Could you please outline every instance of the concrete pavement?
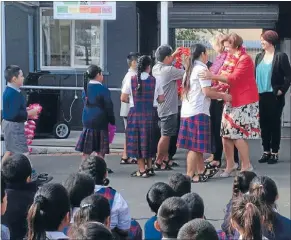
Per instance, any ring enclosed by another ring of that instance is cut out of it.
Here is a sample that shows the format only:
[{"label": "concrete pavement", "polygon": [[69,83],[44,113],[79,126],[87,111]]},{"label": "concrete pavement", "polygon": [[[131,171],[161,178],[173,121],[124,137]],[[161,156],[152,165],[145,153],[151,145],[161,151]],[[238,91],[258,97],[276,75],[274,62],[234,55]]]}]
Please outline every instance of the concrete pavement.
[{"label": "concrete pavement", "polygon": [[[66,153],[76,153],[74,149],[79,137],[81,132],[79,131],[72,131],[69,137],[70,138],[64,139],[46,138],[42,139],[34,139],[32,145],[33,154],[43,154]],[[122,151],[125,138],[124,133],[116,133],[114,140],[110,147],[111,151],[115,152],[119,152]],[[284,148],[285,144],[290,150],[291,141],[290,143],[291,132],[291,128],[282,128],[282,143]],[[260,143],[261,140],[253,140]]]},{"label": "concrete pavement", "polygon": [[[176,158],[180,166],[173,171],[163,172],[158,172],[157,176],[147,179],[131,178],[129,174],[136,169],[136,165],[119,165],[120,157],[111,155],[106,157],[108,165],[116,173],[108,175],[111,181],[110,185],[119,191],[129,204],[131,216],[137,218],[143,227],[145,220],[153,215],[150,211],[146,201],[146,193],[152,184],[160,181],[167,182],[170,175],[174,172],[180,172],[185,173],[185,151],[179,151]],[[272,178],[276,183],[279,190],[278,209],[281,214],[290,218],[290,146],[288,150],[285,142],[282,147],[282,161],[278,164],[274,165],[260,164],[257,161],[261,153],[259,146],[259,142],[251,145],[251,158],[257,174],[262,175],[266,175]],[[205,215],[218,230],[223,220],[225,207],[231,197],[233,177],[227,179],[212,179],[206,183],[192,184],[192,191],[198,193],[203,198],[205,206]],[[69,155],[63,156],[34,155],[30,157],[37,172],[47,172],[54,176],[54,182],[62,182],[67,178],[70,173],[77,171],[80,160],[80,156]],[[289,154],[289,158],[285,157]]]}]

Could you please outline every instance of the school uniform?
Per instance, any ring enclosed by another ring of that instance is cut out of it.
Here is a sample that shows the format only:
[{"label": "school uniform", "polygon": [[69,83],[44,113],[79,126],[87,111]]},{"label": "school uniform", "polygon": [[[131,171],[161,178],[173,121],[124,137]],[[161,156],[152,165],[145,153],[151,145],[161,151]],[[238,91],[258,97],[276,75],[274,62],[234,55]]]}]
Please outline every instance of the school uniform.
[{"label": "school uniform", "polygon": [[9,228],[2,224],[1,225],[1,240],[10,240],[10,233]]},{"label": "school uniform", "polygon": [[157,217],[156,215],[147,220],[144,226],[145,235],[145,239],[150,239],[148,240],[153,239],[158,240],[162,239],[162,233],[157,230],[156,229],[154,225],[155,221],[157,221]]},{"label": "school uniform", "polygon": [[207,87],[211,87],[211,80],[201,80],[197,77],[199,72],[208,69],[206,65],[200,61],[195,61],[193,69],[190,78],[190,89],[187,96],[183,96],[181,114],[181,119],[179,135],[177,144],[178,148],[183,148],[191,151],[203,153],[212,153],[211,142],[211,137],[210,114],[209,110],[211,99],[203,94],[202,88]]},{"label": "school uniform", "polygon": [[111,99],[111,95],[109,89],[104,86],[99,82],[95,81],[90,81],[87,87],[87,94],[83,90],[82,97],[84,103],[84,107],[82,116],[83,130],[81,134],[78,142],[75,149],[80,152],[86,154],[90,154],[93,152],[101,153],[102,155],[109,154],[109,142],[108,123],[115,125],[115,120],[113,108],[113,104]]},{"label": "school uniform", "polygon": [[36,192],[37,192],[38,188],[37,182],[29,182],[31,183],[18,184],[14,184],[8,183],[6,188],[7,196],[7,208],[5,213],[1,219],[2,223],[8,227],[10,231],[11,239],[23,239],[27,232],[27,216],[29,208],[33,202],[34,197]]},{"label": "school uniform", "polygon": [[161,86],[157,84],[155,78],[151,76],[148,73],[144,72],[141,75],[141,93],[138,93],[136,89],[138,84],[137,81],[137,76],[132,77],[131,79],[126,82],[121,92],[130,95],[129,101],[130,109],[127,120],[128,122],[126,133],[127,153],[128,157],[135,158],[141,158],[145,159],[152,158],[156,157],[157,149],[157,145],[158,139],[155,133],[159,131],[158,122],[157,107],[158,105],[157,100],[158,96],[163,94],[163,90]]},{"label": "school uniform", "polygon": [[107,199],[108,199],[110,206],[111,210],[110,221],[110,226],[111,230],[116,230],[116,229],[125,231],[129,231],[128,232],[129,239],[140,240],[142,239],[142,230],[139,223],[134,219],[130,218],[129,208],[127,203],[121,195],[121,194],[114,189],[110,187],[98,185],[95,185],[95,189],[94,192],[101,195]]},{"label": "school uniform", "polygon": [[8,83],[6,88],[3,94],[3,120],[2,125],[6,151],[11,152],[15,154],[19,154],[28,153],[27,139],[26,138],[24,128],[24,122],[27,121],[28,116],[26,108],[26,99],[22,94],[19,88],[16,87],[10,83]]},{"label": "school uniform", "polygon": [[[123,117],[124,122],[124,126],[126,130],[127,124],[127,118],[130,108],[130,107],[129,103],[127,103],[121,102],[120,112],[120,116]],[[121,89],[122,89],[124,85],[128,78],[130,79],[137,74],[136,71],[130,68],[129,67],[128,71],[125,76],[122,82],[122,86]]]}]

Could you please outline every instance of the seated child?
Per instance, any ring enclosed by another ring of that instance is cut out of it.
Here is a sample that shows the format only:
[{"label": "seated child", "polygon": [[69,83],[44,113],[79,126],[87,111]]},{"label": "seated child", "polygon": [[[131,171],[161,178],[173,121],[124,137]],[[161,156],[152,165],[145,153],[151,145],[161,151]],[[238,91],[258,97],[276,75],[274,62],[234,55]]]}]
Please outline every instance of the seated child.
[{"label": "seated child", "polygon": [[109,183],[107,176],[107,167],[106,163],[102,157],[96,156],[92,156],[82,161],[80,168],[80,172],[87,174],[94,178],[95,184],[95,188],[94,192],[103,196],[107,198],[109,202],[111,210],[111,221],[110,226],[111,230],[117,232],[121,236],[128,236],[131,226],[131,219],[127,202],[124,199],[119,192],[112,188],[107,186]]},{"label": "seated child", "polygon": [[93,178],[92,178],[88,175],[80,173],[74,173],[69,175],[69,176],[63,184],[67,191],[70,199],[71,211],[72,209],[71,223],[73,223],[73,219],[76,211],[79,209],[81,201],[86,197],[89,196],[94,193],[95,184]]},{"label": "seated child", "polygon": [[172,188],[175,192],[176,190],[177,196],[182,197],[183,195],[191,192],[191,179],[187,176],[180,173],[176,173],[172,175],[171,175],[169,179],[169,186],[172,187]]},{"label": "seated child", "polygon": [[51,183],[42,186],[37,192],[34,198],[33,204],[31,206],[29,210],[27,218],[28,228],[27,240],[36,240],[43,239],[56,240],[65,239],[69,238],[63,233],[64,228],[68,226],[70,222],[70,206],[69,197],[67,191],[61,184]]},{"label": "seated child", "polygon": [[226,236],[231,237],[235,233],[230,231],[230,221],[229,223],[230,218],[231,208],[233,199],[234,199],[241,196],[249,191],[249,187],[251,182],[256,176],[257,175],[253,172],[245,171],[239,173],[239,175],[234,178],[233,187],[233,195],[226,207],[225,215],[224,220],[221,226],[222,231],[225,232]]},{"label": "seated child", "polygon": [[75,213],[74,220],[75,225],[80,225],[86,222],[92,221],[97,222],[99,222],[103,224],[110,229],[110,207],[109,203],[107,199],[101,195],[97,194],[93,194],[85,198],[81,201],[79,210]]},{"label": "seated child", "polygon": [[29,159],[25,155],[21,154],[16,154],[9,157],[2,163],[2,175],[4,178],[7,185],[7,190],[6,188],[8,203],[7,209],[5,213],[2,217],[2,222],[10,229],[11,239],[23,239],[27,232],[27,220],[26,220],[29,207],[30,207],[33,202],[34,196],[37,190],[37,183],[31,181],[32,168]]},{"label": "seated child", "polygon": [[262,233],[261,222],[262,218],[259,210],[257,207],[258,203],[253,196],[248,195],[244,195],[239,198],[236,198],[232,203],[232,208],[230,218],[232,228],[236,230],[240,234],[237,236],[235,236],[235,239],[252,239],[254,240],[259,239],[263,239]]},{"label": "seated child", "polygon": [[197,219],[192,220],[184,225],[182,227],[179,231],[178,235],[178,239],[181,240],[208,240],[217,240],[219,239],[215,229],[213,225],[211,224],[206,220],[197,218]]},{"label": "seated child", "polygon": [[176,194],[174,190],[167,184],[162,182],[158,182],[154,184],[153,184],[151,188],[149,190],[146,196],[147,201],[149,206],[151,210],[155,215],[148,220],[145,224],[144,228],[145,232],[145,239],[162,239],[162,235],[160,231],[157,231],[154,225],[157,219],[157,216],[158,210],[162,203],[168,198],[176,196]]},{"label": "seated child", "polygon": [[79,225],[73,225],[69,232],[69,239],[74,240],[78,239],[79,240],[105,240],[112,240],[114,239],[112,234],[109,229],[104,226],[103,224],[96,222],[86,222],[86,223]]},{"label": "seated child", "polygon": [[179,197],[172,197],[165,200],[160,207],[158,211],[157,220],[155,224],[156,229],[160,231],[162,233],[163,239],[167,239],[171,238],[176,239],[178,235],[178,233],[181,227],[190,220],[190,214],[188,206],[184,200]]},{"label": "seated child", "polygon": [[196,193],[188,193],[184,195],[183,194],[182,198],[188,205],[190,212],[190,219],[192,220],[198,218],[205,218],[204,215],[204,203],[202,198]]},{"label": "seated child", "polygon": [[279,196],[277,187],[275,182],[270,178],[266,176],[262,176],[260,177],[255,177],[252,181],[249,188],[249,194],[255,197],[258,201],[263,203],[259,205],[260,212],[263,218],[263,225],[262,227],[263,235],[270,240],[291,240],[291,220],[279,214],[276,208],[276,202]]},{"label": "seated child", "polygon": [[[4,180],[3,174],[1,174],[1,219],[4,213],[5,215],[5,213],[7,206],[7,197],[6,188],[6,184]],[[10,233],[8,227],[2,224],[1,225],[1,239],[4,240],[10,240]],[[1,220],[3,221],[2,218]]]}]

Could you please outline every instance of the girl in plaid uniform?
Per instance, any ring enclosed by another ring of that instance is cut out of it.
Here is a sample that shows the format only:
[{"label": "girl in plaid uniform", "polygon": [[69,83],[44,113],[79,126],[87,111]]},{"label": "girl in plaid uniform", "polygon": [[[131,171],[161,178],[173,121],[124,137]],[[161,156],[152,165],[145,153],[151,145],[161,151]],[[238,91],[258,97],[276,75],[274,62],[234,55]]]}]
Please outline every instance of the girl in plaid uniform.
[{"label": "girl in plaid uniform", "polygon": [[[126,81],[122,89],[121,102],[130,102],[130,109],[127,120],[128,122],[126,133],[126,140],[128,157],[135,158],[138,160],[138,170],[130,175],[134,177],[148,177],[155,174],[152,166],[152,158],[156,158],[158,140],[156,134],[159,130],[158,125],[157,104],[164,101],[164,97],[162,87],[157,84],[155,78],[149,75],[151,68],[151,59],[147,56],[143,56],[138,60],[137,75]],[[147,162],[147,170],[145,166],[145,159]]]},{"label": "girl in plaid uniform", "polygon": [[[208,56],[205,47],[200,44],[196,44],[191,47],[191,57],[187,66],[185,75],[183,81],[182,105],[180,127],[179,135],[177,145],[179,148],[183,148],[189,150],[187,157],[187,175],[192,178],[192,182],[204,182],[209,178],[206,174],[203,159],[203,153],[211,153],[212,151],[211,147],[210,120],[210,114],[209,110],[211,99],[222,99],[226,101],[230,101],[230,96],[224,93],[220,93],[211,89],[211,80],[207,81],[198,79],[198,73],[203,70],[207,69]],[[196,177],[195,174],[199,174]]]},{"label": "girl in plaid uniform", "polygon": [[[109,89],[102,85],[103,77],[101,68],[95,65],[90,65],[85,73],[84,84],[84,90],[82,94],[82,98],[84,102],[84,107],[82,116],[83,130],[80,137],[75,150],[83,153],[82,160],[86,159],[90,155],[94,152],[100,156],[104,158],[105,154],[109,154],[109,144],[108,123],[115,125],[115,119],[113,109],[113,104],[111,99],[111,95]],[[113,172],[109,169],[107,169],[109,173]],[[87,82],[89,79],[89,84]]]}]

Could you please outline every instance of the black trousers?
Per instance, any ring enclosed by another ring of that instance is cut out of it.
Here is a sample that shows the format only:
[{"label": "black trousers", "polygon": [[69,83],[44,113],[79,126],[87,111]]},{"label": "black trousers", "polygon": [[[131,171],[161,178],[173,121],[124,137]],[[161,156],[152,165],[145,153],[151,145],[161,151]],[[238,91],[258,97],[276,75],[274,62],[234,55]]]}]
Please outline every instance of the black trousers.
[{"label": "black trousers", "polygon": [[281,132],[281,120],[283,109],[285,105],[285,98],[283,95],[277,96],[271,92],[268,92],[260,94],[259,107],[260,117],[260,121],[261,135],[263,148],[265,152],[269,152],[278,153],[280,148]]},{"label": "black trousers", "polygon": [[[220,135],[221,124],[223,109],[223,101],[213,100],[212,99],[210,107],[211,123],[212,140],[214,147],[215,151],[213,152],[214,158],[214,160],[219,161],[221,164],[221,159],[223,151],[222,137]],[[239,160],[238,151],[236,147],[234,149],[234,159],[236,163],[239,163]]]},{"label": "black trousers", "polygon": [[177,120],[178,118],[177,125],[177,133],[176,135],[171,137],[170,140],[169,148],[168,150],[168,154],[171,158],[172,157],[176,154],[177,148],[177,141],[179,132],[180,124],[180,118],[181,110],[181,106],[179,106],[178,109],[178,115]]}]

